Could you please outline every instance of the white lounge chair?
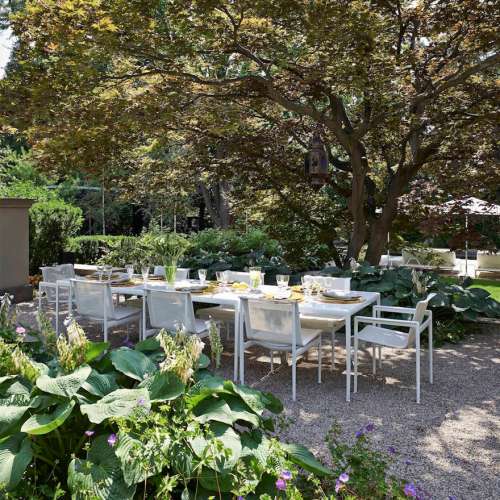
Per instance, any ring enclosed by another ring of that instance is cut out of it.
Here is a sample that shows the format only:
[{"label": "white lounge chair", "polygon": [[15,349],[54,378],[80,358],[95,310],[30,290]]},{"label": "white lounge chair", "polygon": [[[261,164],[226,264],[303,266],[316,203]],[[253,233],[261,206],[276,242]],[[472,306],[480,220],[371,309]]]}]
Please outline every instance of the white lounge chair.
[{"label": "white lounge chair", "polygon": [[138,322],[140,333],[142,330],[141,310],[137,308],[128,306],[115,306],[113,299],[111,287],[109,283],[72,279],[71,282],[71,292],[74,297],[77,315],[86,319],[103,324],[104,341],[108,341],[108,329],[120,325],[127,324],[127,330],[129,323]]},{"label": "white lounge chair", "polygon": [[[433,384],[432,311],[427,309],[429,302],[435,294],[430,294],[426,299],[418,302],[415,308],[380,306],[373,306],[374,317],[356,316],[354,322],[354,392],[357,392],[358,362],[358,350],[359,342],[364,342],[373,345],[372,363],[374,375],[376,370],[376,363],[375,346],[383,346],[398,349],[410,349],[414,347],[416,352],[416,402],[420,403],[420,334],[428,328],[429,342],[429,382]],[[381,317],[384,312],[405,314],[412,316],[410,320],[387,318]],[[390,327],[402,327],[408,331],[385,328],[381,324]],[[359,332],[359,323],[368,324]]]},{"label": "white lounge chair", "polygon": [[500,274],[500,253],[491,253],[480,251],[478,251],[477,256],[477,264],[474,273],[474,277],[477,277],[480,273],[496,274]]},{"label": "white lounge chair", "polygon": [[240,377],[242,385],[244,381],[244,356],[245,350],[255,345],[261,346],[271,351],[288,352],[292,354],[292,399],[296,401],[296,370],[297,358],[314,347],[318,349],[318,383],[321,383],[322,337],[322,330],[301,329],[300,322],[298,304],[294,302],[281,302],[270,300],[241,298],[244,317],[244,323],[246,330],[246,338],[242,336],[240,343]]}]

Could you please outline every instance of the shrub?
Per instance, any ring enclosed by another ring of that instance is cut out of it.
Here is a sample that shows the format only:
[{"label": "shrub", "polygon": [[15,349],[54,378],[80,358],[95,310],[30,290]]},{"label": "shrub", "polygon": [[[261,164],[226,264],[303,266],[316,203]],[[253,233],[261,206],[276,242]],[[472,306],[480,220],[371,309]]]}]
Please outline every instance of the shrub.
[{"label": "shrub", "polygon": [[[78,236],[70,239],[67,246],[66,250],[73,253],[75,263],[91,264],[95,264],[105,255],[110,252],[112,248],[118,247],[122,240],[135,240],[134,237],[118,235],[119,236],[109,235],[89,235],[87,236]],[[117,260],[124,260],[122,259],[117,257]]]},{"label": "shrub", "polygon": [[83,222],[82,213],[81,209],[68,204],[59,200],[53,200],[45,202],[36,202],[30,209],[30,266],[31,272],[37,273],[40,266],[49,265],[61,261],[63,252],[67,246],[69,239],[77,233]]}]

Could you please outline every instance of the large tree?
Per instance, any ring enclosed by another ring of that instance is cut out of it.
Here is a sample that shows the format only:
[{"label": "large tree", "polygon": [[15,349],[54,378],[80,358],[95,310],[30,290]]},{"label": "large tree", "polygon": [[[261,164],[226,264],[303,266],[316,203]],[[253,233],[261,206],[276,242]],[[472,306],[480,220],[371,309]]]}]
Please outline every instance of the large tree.
[{"label": "large tree", "polygon": [[[300,186],[298,152],[307,148],[307,133],[320,129],[328,148],[332,174],[329,189],[346,198],[351,230],[347,258],[357,257],[364,243],[368,243],[367,260],[377,264],[398,209],[398,201],[417,177],[455,179],[489,177],[495,171],[494,142],[496,107],[495,73],[499,58],[496,33],[500,18],[494,2],[471,0],[337,0],[71,0],[27,0],[25,8],[10,19],[19,41],[15,66],[3,87],[5,118],[26,131],[30,139],[52,165],[74,165],[84,158],[86,165],[100,165],[133,144],[179,138],[190,152],[211,160],[210,164],[227,167],[227,173],[215,168],[223,180],[234,176],[267,181],[277,196],[288,195],[292,208],[304,213],[304,205],[280,184]],[[238,169],[237,162],[220,161],[221,147],[227,157],[244,162],[244,172]],[[324,235],[327,222],[313,217]],[[336,235],[334,221],[330,221],[332,242]],[[268,142],[279,132],[276,142]]]}]

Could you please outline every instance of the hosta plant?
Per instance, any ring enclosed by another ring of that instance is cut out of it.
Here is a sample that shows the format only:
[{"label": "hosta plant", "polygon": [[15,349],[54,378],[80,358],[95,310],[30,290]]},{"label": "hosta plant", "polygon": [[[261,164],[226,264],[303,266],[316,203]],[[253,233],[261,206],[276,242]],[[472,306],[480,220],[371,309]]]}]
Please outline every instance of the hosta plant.
[{"label": "hosta plant", "polygon": [[51,352],[42,363],[25,354],[17,344],[0,343],[0,482],[5,498],[56,498],[66,494],[78,499],[185,498],[231,498],[238,495],[248,498],[274,494],[282,471],[302,468],[320,475],[331,474],[304,447],[286,445],[269,436],[274,424],[269,415],[282,411],[281,403],[271,395],[212,376],[207,370],[209,359],[201,353],[200,341],[183,338],[181,332],[171,336],[165,332],[137,344],[133,349],[124,346],[110,351],[107,344],[89,342],[76,323],[71,323],[68,338],[51,344]]}]

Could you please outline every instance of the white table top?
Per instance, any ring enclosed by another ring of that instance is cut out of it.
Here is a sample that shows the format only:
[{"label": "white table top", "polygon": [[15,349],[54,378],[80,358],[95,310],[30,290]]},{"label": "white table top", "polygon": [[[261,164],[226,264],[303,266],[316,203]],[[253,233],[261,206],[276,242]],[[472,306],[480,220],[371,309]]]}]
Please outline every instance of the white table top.
[{"label": "white table top", "polygon": [[[334,304],[321,302],[313,298],[307,299],[299,304],[299,309],[302,314],[333,317],[341,317],[350,316],[360,311],[370,304],[376,302],[380,295],[378,292],[365,292],[361,291],[355,293],[362,296],[365,300],[362,302],[351,304]],[[229,287],[226,291],[208,294],[206,293],[192,293],[192,298],[193,302],[198,302],[227,305],[238,305],[241,297],[260,296],[257,294],[251,294],[247,292],[239,293],[235,292]],[[144,286],[140,284],[136,286],[120,287],[118,283],[116,286],[112,286],[113,293],[125,295],[133,295],[142,296],[144,293]],[[263,293],[273,293],[280,289],[276,286],[264,285],[260,288]],[[147,284],[148,288],[153,288],[165,289],[165,284],[152,281]],[[176,287],[189,286],[193,282],[186,281],[176,282]]]}]

